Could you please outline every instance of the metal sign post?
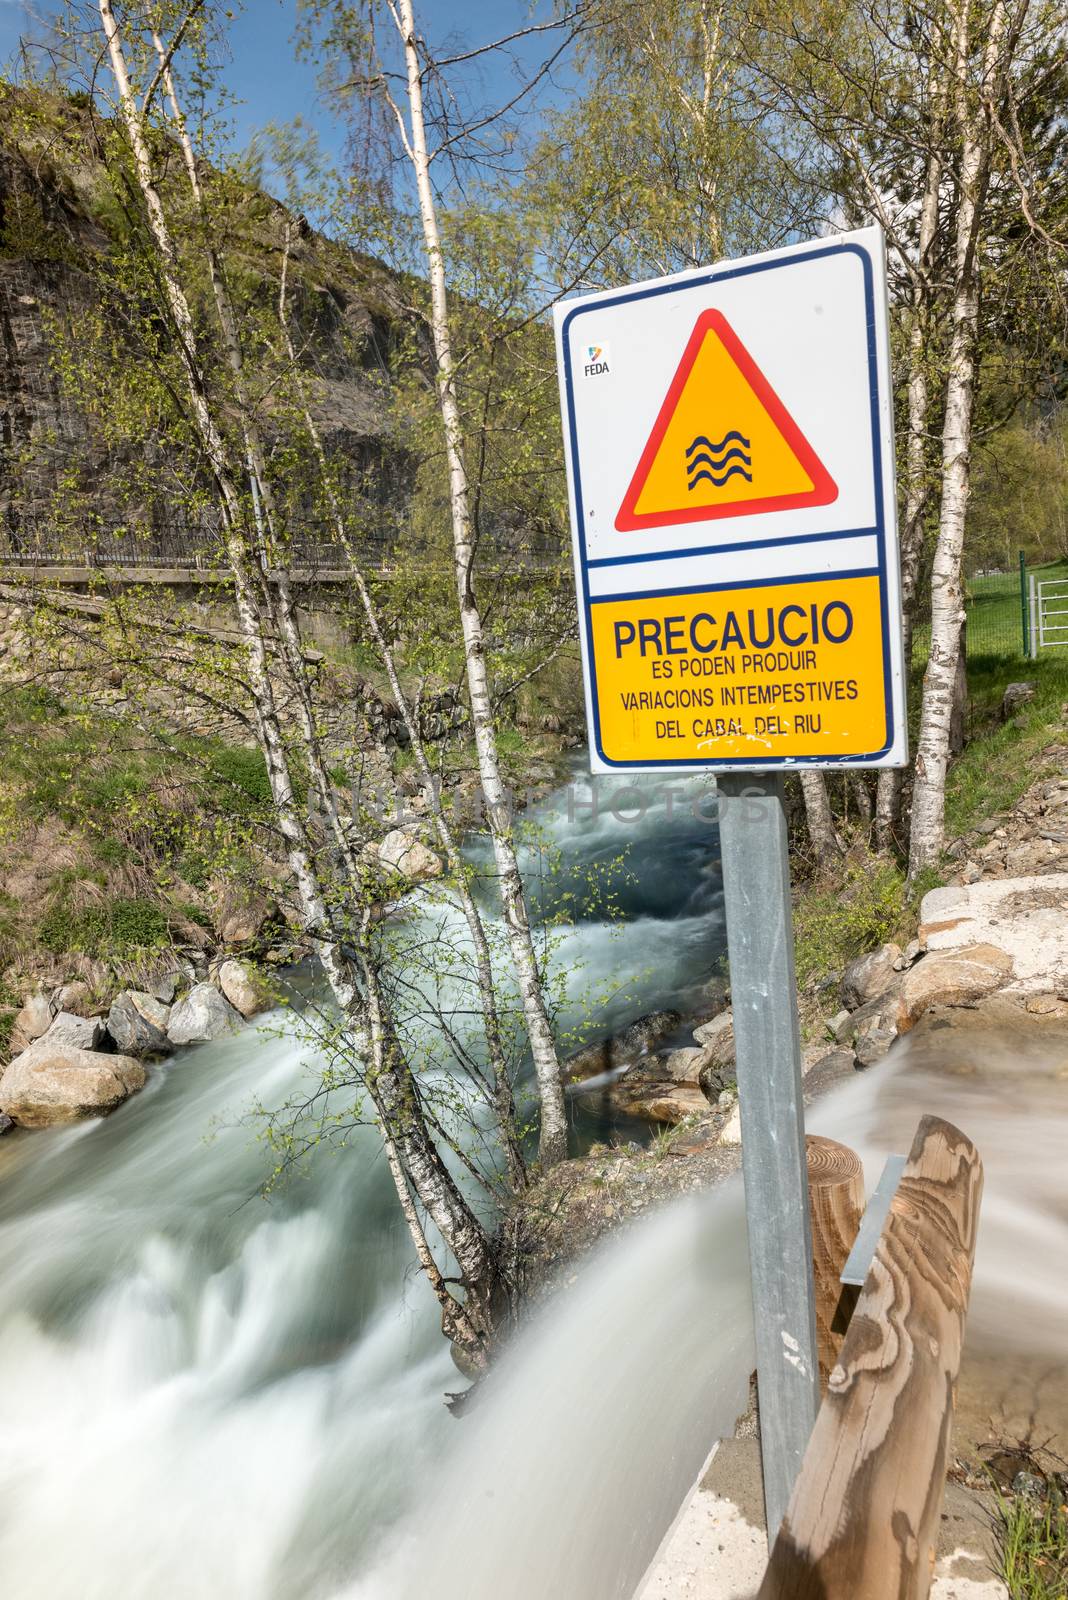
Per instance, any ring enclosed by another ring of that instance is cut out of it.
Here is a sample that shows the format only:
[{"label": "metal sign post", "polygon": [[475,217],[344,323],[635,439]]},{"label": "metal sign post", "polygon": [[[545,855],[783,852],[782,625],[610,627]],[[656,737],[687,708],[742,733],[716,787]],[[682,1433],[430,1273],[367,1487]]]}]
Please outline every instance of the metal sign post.
[{"label": "metal sign post", "polygon": [[907,749],[885,255],[881,231],[873,227],[562,302],[554,309],[592,771],[715,771],[720,785],[722,851],[760,1391],[760,1421],[769,1537],[775,1538],[816,1413],[818,1377],[783,772],[807,768],[902,766]]},{"label": "metal sign post", "polygon": [[801,1067],[783,777],[778,774],[724,774],[716,780],[742,1136],[742,1154],[753,1299],[766,1517],[770,1544],[782,1520],[818,1410],[819,1394],[812,1250],[804,1135]]}]

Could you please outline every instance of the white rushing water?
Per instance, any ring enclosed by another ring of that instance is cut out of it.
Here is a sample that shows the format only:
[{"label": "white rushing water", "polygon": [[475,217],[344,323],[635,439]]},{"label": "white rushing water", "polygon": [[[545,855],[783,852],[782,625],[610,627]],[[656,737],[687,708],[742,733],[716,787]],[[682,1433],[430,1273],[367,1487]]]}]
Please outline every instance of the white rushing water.
[{"label": "white rushing water", "polygon": [[[463,1419],[451,1419],[440,1398],[457,1384],[431,1297],[416,1273],[373,1133],[358,1133],[343,1152],[325,1152],[268,1202],[259,1193],[272,1161],[243,1117],[252,1098],[279,1105],[301,1080],[305,1051],[292,1033],[247,1031],[237,1038],[191,1050],[151,1072],[149,1087],[102,1123],[3,1140],[0,1162],[0,1573],[11,1600],[396,1600],[432,1593],[446,1600],[626,1600],[711,1444],[743,1407],[752,1356],[740,1187],[687,1197],[597,1251],[553,1310],[523,1333]],[[818,1107],[813,1125],[863,1149],[876,1176],[881,1153],[906,1146],[921,1110],[942,1111],[972,1134],[986,1157],[987,1181],[972,1323],[988,1339],[1014,1339],[1025,1352],[1059,1351],[1068,1312],[1068,1180],[1059,1159],[1067,1084],[1060,1061],[1004,1043],[983,1052],[981,1071],[913,1050]],[[562,815],[549,825],[564,856],[543,900],[566,893],[570,869],[634,841],[623,931],[579,915],[554,954],[577,988],[628,969],[641,974],[615,1002],[614,1022],[691,994],[720,948],[714,838],[705,824],[589,818],[572,831]]]}]

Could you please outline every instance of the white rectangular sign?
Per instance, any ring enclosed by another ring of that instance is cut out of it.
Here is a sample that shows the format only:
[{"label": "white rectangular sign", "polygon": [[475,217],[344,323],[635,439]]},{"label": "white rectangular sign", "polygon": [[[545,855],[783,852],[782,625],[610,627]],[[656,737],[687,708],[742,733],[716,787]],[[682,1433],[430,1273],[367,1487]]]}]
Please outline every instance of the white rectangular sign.
[{"label": "white rectangular sign", "polygon": [[593,770],[766,769],[783,766],[896,766],[907,760],[885,262],[882,230],[871,228],[560,303],[554,311]]}]

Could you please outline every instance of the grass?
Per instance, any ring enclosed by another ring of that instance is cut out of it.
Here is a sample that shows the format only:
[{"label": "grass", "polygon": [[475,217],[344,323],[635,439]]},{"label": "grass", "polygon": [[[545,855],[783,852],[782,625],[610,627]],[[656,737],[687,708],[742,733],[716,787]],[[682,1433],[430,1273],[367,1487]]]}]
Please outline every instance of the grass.
[{"label": "grass", "polygon": [[1011,1600],[1068,1600],[1068,1512],[1062,1500],[1051,1498],[1037,1505],[1022,1495],[1012,1499],[1000,1496],[998,1542],[1003,1578]]},{"label": "grass", "polygon": [[[948,838],[959,836],[984,818],[995,815],[1011,807],[1034,781],[1040,752],[1059,734],[1068,735],[1061,710],[1068,701],[1068,650],[1047,653],[1034,662],[1019,656],[969,656],[968,677],[970,706],[968,743],[960,757],[954,762],[947,777],[946,824]],[[1018,715],[1008,723],[1000,721],[1000,705],[1008,682],[1030,681],[1036,685],[1035,699],[1022,707]]]}]

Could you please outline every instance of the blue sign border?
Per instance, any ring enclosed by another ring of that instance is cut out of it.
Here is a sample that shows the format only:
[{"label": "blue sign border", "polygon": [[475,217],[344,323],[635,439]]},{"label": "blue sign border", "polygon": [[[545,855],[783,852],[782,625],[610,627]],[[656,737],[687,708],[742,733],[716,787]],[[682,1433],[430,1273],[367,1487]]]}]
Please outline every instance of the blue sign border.
[{"label": "blue sign border", "polygon": [[[679,768],[703,770],[749,768],[760,770],[817,763],[824,765],[856,765],[879,760],[893,745],[895,736],[888,596],[882,446],[879,424],[879,389],[872,259],[867,249],[852,241],[806,251],[787,258],[708,271],[685,281],[660,284],[588,303],[580,302],[560,323],[567,410],[567,426],[577,521],[578,556],[582,575],[584,620],[596,752],[605,765],[623,770]],[[850,252],[861,260],[864,282],[874,483],[875,527],[822,534],[810,534],[649,554],[588,560],[585,550],[583,496],[575,416],[573,368],[569,340],[570,325],[581,315],[599,313],[606,307],[678,292]],[[879,576],[884,673],[885,741],[878,751],[842,756],[788,756],[675,758],[664,756],[642,760],[615,760],[603,752],[590,610],[593,605],[638,598],[667,598],[680,595],[861,576]],[[847,538],[875,532],[878,556],[875,568],[698,585],[654,591],[621,592],[590,597],[589,570],[655,560]]]}]

